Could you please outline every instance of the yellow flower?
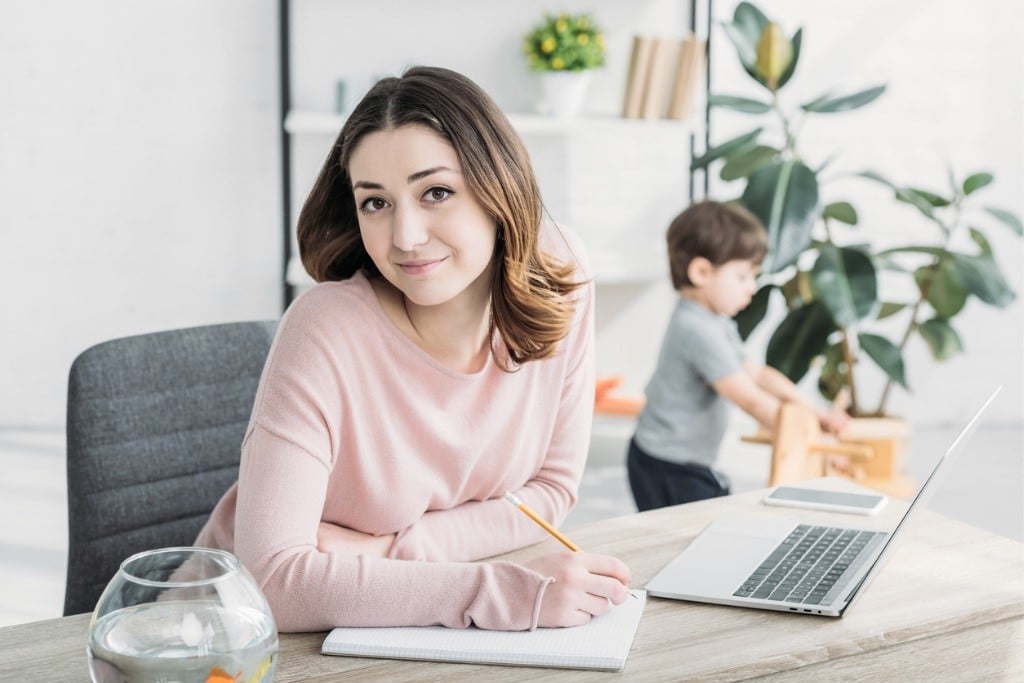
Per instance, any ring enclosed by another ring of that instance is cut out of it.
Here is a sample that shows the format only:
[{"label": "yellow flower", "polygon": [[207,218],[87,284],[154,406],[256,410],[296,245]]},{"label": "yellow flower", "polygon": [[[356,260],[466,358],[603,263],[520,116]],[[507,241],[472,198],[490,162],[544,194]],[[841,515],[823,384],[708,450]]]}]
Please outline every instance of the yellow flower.
[{"label": "yellow flower", "polygon": [[541,46],[541,50],[544,54],[548,54],[553,53],[557,45],[557,41],[552,37],[548,37],[542,41]]},{"label": "yellow flower", "polygon": [[581,45],[587,45],[590,39],[587,34],[579,34],[577,37],[577,42]]},{"label": "yellow flower", "polygon": [[596,43],[603,49],[605,46],[605,39],[603,35],[604,34],[598,33],[595,38]]},{"label": "yellow flower", "polygon": [[556,57],[551,60],[551,65],[553,70],[561,70],[565,67],[565,63],[563,59],[559,57]]},{"label": "yellow flower", "polygon": [[567,29],[568,25],[567,21],[563,18],[559,18],[555,23],[555,27],[556,31],[560,33],[564,33]]}]

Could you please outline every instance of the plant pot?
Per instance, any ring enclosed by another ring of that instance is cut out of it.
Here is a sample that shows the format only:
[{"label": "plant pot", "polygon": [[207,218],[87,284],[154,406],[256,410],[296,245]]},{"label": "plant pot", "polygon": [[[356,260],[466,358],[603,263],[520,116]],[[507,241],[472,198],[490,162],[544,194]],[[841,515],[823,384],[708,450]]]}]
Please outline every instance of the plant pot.
[{"label": "plant pot", "polygon": [[910,434],[910,425],[906,420],[890,417],[860,417],[852,419],[840,438],[840,442],[866,445],[872,450],[872,457],[859,465],[863,478],[862,484],[904,499],[911,497],[916,489],[916,484],[903,473]]},{"label": "plant pot", "polygon": [[553,71],[540,73],[541,101],[538,106],[538,110],[543,113],[560,118],[574,118],[579,116],[582,112],[592,75],[592,71]]}]

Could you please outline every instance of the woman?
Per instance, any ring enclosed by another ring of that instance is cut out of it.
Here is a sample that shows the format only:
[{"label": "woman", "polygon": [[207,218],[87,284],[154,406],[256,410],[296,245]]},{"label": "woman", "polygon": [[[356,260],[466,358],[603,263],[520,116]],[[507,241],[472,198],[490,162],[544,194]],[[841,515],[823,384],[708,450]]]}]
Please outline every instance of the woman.
[{"label": "woman", "polygon": [[219,503],[196,543],[234,551],[263,588],[281,631],[323,630],[337,626],[442,625],[510,630],[582,624],[626,598],[629,570],[615,558],[584,553],[555,553],[524,564],[475,561],[545,539],[544,531],[502,498],[508,489],[550,521],[559,522],[575,502],[588,444],[594,388],[592,290],[564,236],[552,226],[542,228],[540,195],[524,146],[494,102],[468,78],[444,69],[420,67],[377,83],[349,116],[299,217],[298,240],[304,265],[319,284],[298,298],[283,317],[262,376],[242,451],[239,480]]}]

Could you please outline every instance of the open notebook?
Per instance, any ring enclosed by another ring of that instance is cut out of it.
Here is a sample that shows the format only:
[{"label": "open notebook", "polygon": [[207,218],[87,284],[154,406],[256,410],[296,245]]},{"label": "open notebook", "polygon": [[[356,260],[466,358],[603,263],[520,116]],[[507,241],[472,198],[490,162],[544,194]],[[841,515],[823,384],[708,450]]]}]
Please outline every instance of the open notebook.
[{"label": "open notebook", "polygon": [[559,629],[539,628],[533,631],[504,632],[476,629],[453,629],[437,626],[424,627],[334,628],[322,644],[321,654],[417,660],[586,669],[621,670],[625,665],[646,601],[646,591],[632,590],[633,597],[585,625]]}]

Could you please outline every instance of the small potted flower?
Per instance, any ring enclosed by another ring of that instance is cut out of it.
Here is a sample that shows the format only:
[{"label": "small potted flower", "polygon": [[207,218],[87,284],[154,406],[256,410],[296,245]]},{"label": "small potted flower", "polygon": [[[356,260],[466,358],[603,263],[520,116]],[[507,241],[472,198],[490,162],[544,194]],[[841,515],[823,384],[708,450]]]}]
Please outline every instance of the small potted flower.
[{"label": "small potted flower", "polygon": [[542,22],[533,28],[525,37],[524,50],[530,69],[540,74],[544,102],[542,108],[549,113],[565,117],[571,117],[579,114],[592,71],[603,66],[605,62],[605,40],[601,30],[587,14],[573,15],[562,13],[557,15],[546,14]]}]

